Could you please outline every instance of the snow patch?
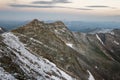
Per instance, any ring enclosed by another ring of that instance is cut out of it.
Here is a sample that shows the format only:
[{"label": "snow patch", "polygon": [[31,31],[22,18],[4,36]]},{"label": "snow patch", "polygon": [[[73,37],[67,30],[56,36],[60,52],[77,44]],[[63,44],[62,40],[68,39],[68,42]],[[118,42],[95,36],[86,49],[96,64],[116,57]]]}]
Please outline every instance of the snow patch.
[{"label": "snow patch", "polygon": [[72,48],[73,48],[73,44],[71,43],[66,43],[66,45]]},{"label": "snow patch", "polygon": [[2,30],[1,26],[0,29],[1,30]]},{"label": "snow patch", "polygon": [[[48,60],[39,56],[39,57],[34,55],[28,51],[25,47],[23,43],[20,42],[18,37],[17,37],[13,34],[9,32],[10,33],[5,33],[1,35],[6,39],[4,39],[4,43],[9,46],[9,49],[14,52],[15,56],[16,54],[18,61],[17,59],[17,64],[20,65],[21,69],[28,75],[31,77],[33,77],[38,80],[61,80],[63,78],[66,80],[76,80],[70,76],[66,73],[60,69],[56,67],[56,65]],[[13,78],[12,80],[14,80]]]},{"label": "snow patch", "polygon": [[98,35],[96,34],[97,39],[102,43],[103,46],[104,44],[103,42]]},{"label": "snow patch", "polygon": [[54,29],[55,33],[60,34],[58,30],[55,29],[55,31]]},{"label": "snow patch", "polygon": [[116,45],[120,45],[119,42],[118,42],[114,40],[114,42]]},{"label": "snow patch", "polygon": [[112,34],[110,35],[114,35],[116,34],[112,31],[108,33]]},{"label": "snow patch", "polygon": [[89,77],[88,80],[95,80],[93,76],[89,70],[86,71],[89,73]]},{"label": "snow patch", "polygon": [[12,75],[7,72],[2,68],[0,66],[0,80],[18,80],[16,79],[15,79]]},{"label": "snow patch", "polygon": [[96,69],[99,67],[95,66]]},{"label": "snow patch", "polygon": [[55,30],[54,29],[55,33],[60,34],[61,32],[65,32],[66,29],[64,28],[60,29],[56,29]]}]

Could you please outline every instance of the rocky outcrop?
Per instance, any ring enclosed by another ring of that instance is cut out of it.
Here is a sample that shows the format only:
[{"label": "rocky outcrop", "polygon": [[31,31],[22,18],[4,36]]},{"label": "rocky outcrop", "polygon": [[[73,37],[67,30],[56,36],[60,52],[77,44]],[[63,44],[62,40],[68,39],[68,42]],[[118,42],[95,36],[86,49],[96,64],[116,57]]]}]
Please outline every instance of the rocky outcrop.
[{"label": "rocky outcrop", "polygon": [[6,30],[4,28],[0,27],[0,34],[5,32]]}]

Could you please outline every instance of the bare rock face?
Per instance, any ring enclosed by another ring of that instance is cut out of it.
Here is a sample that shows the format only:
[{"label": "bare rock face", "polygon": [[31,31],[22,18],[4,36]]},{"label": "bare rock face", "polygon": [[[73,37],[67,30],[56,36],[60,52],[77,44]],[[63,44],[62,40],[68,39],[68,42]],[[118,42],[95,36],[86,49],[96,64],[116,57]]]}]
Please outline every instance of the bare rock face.
[{"label": "bare rock face", "polygon": [[[6,79],[7,80],[16,80],[14,79],[23,80],[119,80],[120,78],[119,73],[120,75],[120,50],[119,52],[120,47],[119,42],[120,44],[120,34],[119,36],[120,31],[116,29],[111,32],[107,33],[88,34],[77,32],[72,32],[67,28],[63,22],[59,21],[57,21],[53,23],[45,23],[45,22],[35,19],[29,23],[10,32],[4,33],[0,35],[0,79],[2,80]],[[6,77],[1,77],[4,75]]]},{"label": "bare rock face", "polygon": [[120,30],[119,29],[115,29],[109,33],[104,33],[106,34],[100,33],[98,34],[101,40],[104,44],[104,46],[106,49],[107,50],[108,50],[110,55],[114,57],[113,58],[119,62],[120,62]]},{"label": "bare rock face", "polygon": [[4,33],[6,30],[4,28],[0,27],[0,33]]}]

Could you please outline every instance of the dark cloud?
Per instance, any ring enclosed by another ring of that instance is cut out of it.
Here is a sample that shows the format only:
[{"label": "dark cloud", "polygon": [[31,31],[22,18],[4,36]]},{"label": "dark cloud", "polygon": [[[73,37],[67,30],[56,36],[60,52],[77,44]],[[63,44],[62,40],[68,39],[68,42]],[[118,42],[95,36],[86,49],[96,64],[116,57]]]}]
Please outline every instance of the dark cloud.
[{"label": "dark cloud", "polygon": [[53,2],[51,1],[36,1],[32,2],[32,4],[53,4]]},{"label": "dark cloud", "polygon": [[94,9],[84,8],[76,8],[74,9],[83,10],[92,10]]},{"label": "dark cloud", "polygon": [[64,3],[70,3],[70,1],[68,0],[52,0],[53,2]]},{"label": "dark cloud", "polygon": [[55,6],[39,6],[29,5],[17,4],[11,4],[8,6],[15,7],[24,8],[28,7],[41,8],[53,8]]},{"label": "dark cloud", "polygon": [[110,6],[106,6],[100,5],[94,5],[90,6],[86,6],[86,7],[95,8],[112,8]]},{"label": "dark cloud", "polygon": [[118,9],[115,7],[108,6],[100,5],[93,5],[89,6],[85,6],[85,7],[94,8],[107,8],[114,9]]},{"label": "dark cloud", "polygon": [[73,3],[67,0],[52,0],[50,1],[35,1],[31,3],[34,4],[51,4],[64,3]]},{"label": "dark cloud", "polygon": [[68,7],[64,7],[66,8],[79,10],[92,10],[94,9],[86,8],[78,8]]},{"label": "dark cloud", "polygon": [[26,7],[39,8],[64,8],[66,7],[56,6],[39,6],[33,5],[29,5],[17,4],[11,4],[8,6],[15,7],[26,8]]},{"label": "dark cloud", "polygon": [[34,8],[65,8],[70,9],[83,10],[92,10],[94,9],[84,8],[77,8],[69,7],[57,6],[42,6],[30,5],[18,4],[11,4],[8,6],[21,8],[27,8],[27,7],[31,8],[29,7]]}]

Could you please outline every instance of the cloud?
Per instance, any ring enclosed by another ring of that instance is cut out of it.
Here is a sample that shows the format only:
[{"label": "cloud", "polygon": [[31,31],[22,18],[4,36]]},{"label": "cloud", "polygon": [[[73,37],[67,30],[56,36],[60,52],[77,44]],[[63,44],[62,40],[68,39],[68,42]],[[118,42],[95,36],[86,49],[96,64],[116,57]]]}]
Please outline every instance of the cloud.
[{"label": "cloud", "polygon": [[117,9],[114,7],[107,6],[101,5],[92,5],[90,6],[86,6],[84,7],[95,8],[106,8]]},{"label": "cloud", "polygon": [[32,4],[51,4],[64,3],[73,3],[67,0],[52,0],[50,1],[33,1]]},{"label": "cloud", "polygon": [[18,4],[12,4],[8,6],[15,7],[24,8],[28,7],[39,8],[56,8],[54,7],[58,8],[60,6],[40,6],[30,5]]},{"label": "cloud", "polygon": [[[73,3],[68,0],[52,0],[50,1],[33,1],[32,4],[14,4],[16,3],[12,4],[8,4],[8,6],[12,7],[21,8],[64,8],[69,9],[82,10],[87,10],[85,11],[89,10],[93,10],[95,9],[85,8],[76,8],[72,7],[60,6],[55,5],[53,4],[62,3]],[[35,5],[37,4],[43,4],[41,5]],[[51,6],[51,4],[52,4],[52,5]]]},{"label": "cloud", "polygon": [[36,1],[32,2],[32,4],[53,4],[53,2],[51,1]]},{"label": "cloud", "polygon": [[33,8],[63,8],[70,9],[83,10],[92,10],[94,9],[84,8],[77,8],[69,7],[57,6],[50,6],[52,5],[48,6],[50,5],[46,6],[42,6],[30,5],[18,4],[10,4],[9,6],[13,7],[24,8],[28,8],[26,7]]},{"label": "cloud", "polygon": [[95,5],[91,6],[87,6],[85,7],[97,8],[108,8],[110,6],[106,6],[98,5]]},{"label": "cloud", "polygon": [[106,8],[117,9],[116,7],[107,6],[103,5],[92,5],[90,6],[86,6],[84,7],[95,8]]},{"label": "cloud", "polygon": [[76,8],[74,9],[83,10],[92,10],[94,9],[84,8]]},{"label": "cloud", "polygon": [[64,7],[66,8],[79,10],[93,10],[95,9],[85,8],[78,8],[68,7]]}]

